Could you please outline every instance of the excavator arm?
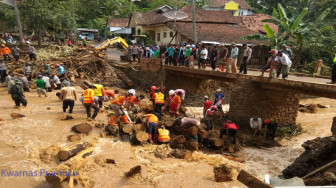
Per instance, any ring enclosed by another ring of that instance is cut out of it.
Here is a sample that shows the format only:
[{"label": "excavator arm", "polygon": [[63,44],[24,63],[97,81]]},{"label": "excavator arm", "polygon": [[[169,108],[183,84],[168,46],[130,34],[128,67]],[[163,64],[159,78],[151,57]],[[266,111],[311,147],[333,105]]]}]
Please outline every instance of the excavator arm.
[{"label": "excavator arm", "polygon": [[113,45],[113,44],[118,43],[127,51],[128,51],[128,46],[127,42],[122,38],[120,37],[116,37],[112,39],[108,39],[95,47],[95,50],[98,51],[99,51]]}]

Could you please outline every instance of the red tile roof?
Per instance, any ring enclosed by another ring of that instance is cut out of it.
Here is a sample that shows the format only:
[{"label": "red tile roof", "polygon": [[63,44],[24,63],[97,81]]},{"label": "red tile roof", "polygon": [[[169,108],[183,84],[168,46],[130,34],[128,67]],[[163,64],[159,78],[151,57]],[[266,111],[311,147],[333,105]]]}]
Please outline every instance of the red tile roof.
[{"label": "red tile roof", "polygon": [[[201,23],[226,23],[237,24],[238,22],[237,18],[227,11],[213,11],[196,9],[196,22]],[[133,16],[137,25],[148,25],[163,24],[172,21],[174,21],[174,19],[170,19],[165,16],[164,17],[164,13],[158,13],[159,8],[157,8],[145,13],[140,13],[132,14],[131,18],[131,20]],[[176,20],[178,22],[191,22],[192,20],[192,7],[187,5],[177,10],[179,12],[187,13],[188,17],[184,19]]]},{"label": "red tile roof", "polygon": [[[197,23],[197,35],[198,41],[214,41],[222,43],[246,43],[260,45],[267,44],[267,42],[265,41],[250,40],[250,41],[243,40],[240,38],[250,35],[254,34],[258,34],[258,33],[247,28],[239,25],[229,24],[204,23]],[[191,22],[178,22],[175,24],[172,22],[168,23],[167,22],[167,26],[192,40],[193,38],[193,31]]]},{"label": "red tile roof", "polygon": [[107,25],[109,27],[126,27],[128,26],[129,18],[108,18]]},{"label": "red tile roof", "polygon": [[218,8],[220,7],[224,7],[225,4],[231,1],[235,2],[235,3],[239,4],[239,8],[244,9],[251,9],[251,6],[245,1],[247,0],[206,0],[207,6],[210,7]]},{"label": "red tile roof", "polygon": [[261,33],[265,34],[265,31],[263,25],[266,24],[268,24],[277,34],[278,27],[277,25],[270,23],[262,22],[262,20],[268,19],[272,19],[272,17],[264,14],[254,14],[256,15],[239,16],[237,17],[239,26],[240,25],[246,27],[251,30]]}]

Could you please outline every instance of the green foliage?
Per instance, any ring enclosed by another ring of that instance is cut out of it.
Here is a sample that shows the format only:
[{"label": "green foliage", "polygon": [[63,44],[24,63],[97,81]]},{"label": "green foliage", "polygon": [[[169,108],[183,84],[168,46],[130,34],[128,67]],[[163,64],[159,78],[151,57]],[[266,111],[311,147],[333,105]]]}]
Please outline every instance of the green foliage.
[{"label": "green foliage", "polygon": [[278,128],[276,132],[276,137],[286,138],[290,139],[294,136],[301,134],[303,131],[302,126],[298,124],[299,125],[282,125],[278,126]]},{"label": "green foliage", "polygon": [[142,0],[141,3],[140,7],[142,8],[142,11],[147,12],[145,11],[151,10],[158,7],[165,5],[168,5],[173,8],[177,8],[181,7],[186,4],[186,1],[182,0]]},{"label": "green foliage", "polygon": [[0,31],[13,30],[16,25],[15,14],[13,8],[9,6],[2,3],[0,3]]},{"label": "green foliage", "polygon": [[148,31],[144,31],[141,35],[146,35],[145,41],[145,45],[152,45],[156,42],[151,39]]},{"label": "green foliage", "polygon": [[76,27],[76,23],[72,11],[70,7],[73,7],[72,1],[62,1],[54,0],[56,1],[42,0],[25,0],[20,5],[21,14],[21,18],[23,21],[27,29],[38,34],[45,32],[58,36],[62,37],[73,32]]}]

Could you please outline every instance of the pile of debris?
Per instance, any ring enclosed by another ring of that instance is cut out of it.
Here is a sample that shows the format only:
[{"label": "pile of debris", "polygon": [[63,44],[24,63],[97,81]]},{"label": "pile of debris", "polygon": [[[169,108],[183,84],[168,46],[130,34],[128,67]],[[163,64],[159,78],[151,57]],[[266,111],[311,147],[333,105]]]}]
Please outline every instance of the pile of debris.
[{"label": "pile of debris", "polygon": [[56,64],[59,64],[63,66],[67,72],[66,76],[68,80],[74,83],[79,82],[84,79],[91,81],[99,80],[103,80],[107,86],[115,86],[125,88],[127,88],[133,85],[133,83],[125,74],[109,65],[110,62],[107,61],[105,52],[96,52],[92,47],[84,48],[80,48],[64,46],[60,46],[50,45],[50,46],[37,50],[37,60],[33,62],[29,61],[28,55],[23,54],[18,62],[14,62],[14,61],[6,63],[9,70],[13,71],[17,76],[23,76],[23,67],[26,62],[30,63],[32,70],[32,76],[36,78],[38,74],[44,72],[44,67],[43,62],[45,61],[50,65],[52,72],[57,72]]}]

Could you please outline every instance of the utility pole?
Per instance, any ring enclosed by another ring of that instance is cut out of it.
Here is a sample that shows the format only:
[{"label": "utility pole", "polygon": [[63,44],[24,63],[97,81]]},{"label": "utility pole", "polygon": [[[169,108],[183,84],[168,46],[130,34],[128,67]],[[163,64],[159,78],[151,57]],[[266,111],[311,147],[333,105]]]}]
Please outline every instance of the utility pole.
[{"label": "utility pole", "polygon": [[23,35],[21,22],[20,17],[19,9],[18,9],[16,0],[12,0],[13,2],[14,11],[16,16],[16,20],[19,32],[19,34],[20,44],[23,44]]},{"label": "utility pole", "polygon": [[195,0],[192,0],[192,16],[193,30],[193,35],[194,43],[196,46],[197,42],[197,38],[196,25],[195,10]]}]

